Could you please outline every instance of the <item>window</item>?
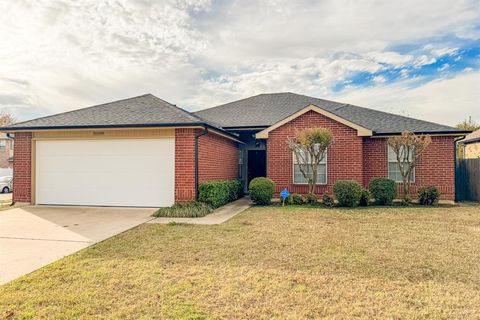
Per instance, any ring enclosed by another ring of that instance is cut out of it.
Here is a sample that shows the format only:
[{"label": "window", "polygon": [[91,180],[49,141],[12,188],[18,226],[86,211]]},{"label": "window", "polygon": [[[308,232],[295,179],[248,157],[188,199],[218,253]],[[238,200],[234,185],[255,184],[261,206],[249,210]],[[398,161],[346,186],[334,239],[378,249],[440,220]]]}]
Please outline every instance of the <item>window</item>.
[{"label": "window", "polygon": [[0,151],[2,151],[2,152],[6,150],[6,140],[4,139],[0,139]]},{"label": "window", "polygon": [[[388,177],[396,182],[402,182],[402,176],[400,172],[400,167],[398,163],[396,154],[390,146],[388,146]],[[415,168],[414,168],[411,174],[411,181],[414,182],[415,180]],[[411,160],[411,156],[410,154],[410,158]]]},{"label": "window", "polygon": [[[326,152],[324,159],[322,159],[322,160],[318,166],[317,175],[317,184],[326,184],[327,182],[327,154]],[[307,184],[308,182],[307,181],[300,170],[295,154],[293,152],[293,180],[294,184]],[[308,163],[312,163],[309,161],[311,161],[310,157],[306,157]],[[312,166],[308,166],[306,170],[310,170]],[[308,172],[310,177],[313,173],[309,172]]]}]

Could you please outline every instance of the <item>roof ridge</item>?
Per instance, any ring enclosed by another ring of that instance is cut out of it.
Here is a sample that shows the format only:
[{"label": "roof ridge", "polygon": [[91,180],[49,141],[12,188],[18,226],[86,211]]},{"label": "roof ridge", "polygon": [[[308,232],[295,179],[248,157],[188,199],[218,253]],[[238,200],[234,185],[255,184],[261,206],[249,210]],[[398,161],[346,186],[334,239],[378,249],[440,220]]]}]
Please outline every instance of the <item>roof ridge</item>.
[{"label": "roof ridge", "polygon": [[213,109],[227,105],[231,103],[235,103],[241,101],[242,101],[256,97],[263,95],[265,95],[268,93],[262,93],[250,97],[242,98],[243,99],[228,102],[215,106],[199,110],[194,112],[194,113],[198,113],[199,112]]},{"label": "roof ridge", "polygon": [[120,99],[113,101],[96,105],[87,107],[80,108],[63,112],[58,113],[45,116],[33,119],[20,122],[13,124],[9,126],[14,126],[26,123],[34,120],[38,120],[50,118],[55,116],[67,114],[82,110],[90,109],[91,108],[98,107],[110,104],[119,102],[138,98],[146,96],[152,96],[156,98],[158,98],[150,93],[149,93],[141,95],[137,96],[128,98]]},{"label": "roof ridge", "polygon": [[205,121],[203,119],[198,116],[197,116],[191,112],[188,111],[180,107],[175,104],[173,104],[163,99],[151,94],[148,94],[155,98],[165,103],[170,107],[183,112],[190,116],[199,120]]}]

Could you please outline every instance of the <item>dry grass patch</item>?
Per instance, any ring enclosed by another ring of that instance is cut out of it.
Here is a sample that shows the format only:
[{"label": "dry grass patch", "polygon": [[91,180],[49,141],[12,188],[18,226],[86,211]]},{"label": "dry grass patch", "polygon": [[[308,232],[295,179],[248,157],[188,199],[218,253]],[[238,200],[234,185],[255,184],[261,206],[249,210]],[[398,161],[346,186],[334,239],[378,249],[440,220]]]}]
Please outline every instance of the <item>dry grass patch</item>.
[{"label": "dry grass patch", "polygon": [[357,318],[476,319],[480,313],[480,206],[444,208],[418,208],[310,209],[295,207],[275,207],[253,208],[220,226],[169,225],[144,225],[60,261],[0,288],[0,311],[13,313],[15,319],[70,318],[101,318],[134,319],[142,318],[195,319],[235,318],[240,319],[265,318],[289,319],[321,318]]}]

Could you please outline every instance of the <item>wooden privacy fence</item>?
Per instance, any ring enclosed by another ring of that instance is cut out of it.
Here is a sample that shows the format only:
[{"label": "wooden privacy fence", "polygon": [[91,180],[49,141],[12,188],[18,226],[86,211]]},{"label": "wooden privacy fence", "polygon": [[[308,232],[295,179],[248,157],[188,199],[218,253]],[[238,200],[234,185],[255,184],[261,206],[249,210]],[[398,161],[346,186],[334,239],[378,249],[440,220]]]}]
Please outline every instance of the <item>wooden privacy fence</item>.
[{"label": "wooden privacy fence", "polygon": [[472,201],[480,201],[480,158],[478,159],[458,159],[456,162],[456,179],[455,183],[456,191],[456,200],[459,201],[465,200]]}]

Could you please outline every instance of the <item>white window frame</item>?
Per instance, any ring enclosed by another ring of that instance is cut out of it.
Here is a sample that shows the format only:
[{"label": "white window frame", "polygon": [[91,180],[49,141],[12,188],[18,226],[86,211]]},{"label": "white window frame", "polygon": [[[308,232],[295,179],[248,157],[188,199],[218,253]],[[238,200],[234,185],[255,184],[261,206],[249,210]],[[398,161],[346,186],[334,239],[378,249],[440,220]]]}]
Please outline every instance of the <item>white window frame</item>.
[{"label": "white window frame", "polygon": [[[297,165],[296,161],[297,161],[295,154],[296,153],[292,151],[292,160],[293,158],[292,165],[292,181],[294,185],[308,185],[308,182],[295,182],[295,165]],[[328,151],[326,151],[324,158],[322,161],[326,161],[324,163],[320,162],[320,164],[325,164],[325,182],[323,183],[317,181],[316,185],[327,185],[328,181]]]},{"label": "white window frame", "polygon": [[[398,161],[397,161],[395,152],[393,150],[390,145],[387,144],[387,162],[388,178],[391,179],[390,174],[391,173],[390,168],[390,163],[397,163],[397,167],[398,165]],[[416,174],[416,168],[414,168],[411,174],[412,174],[412,177],[411,182],[413,183],[415,182]],[[400,180],[392,179],[393,180],[397,183],[401,183],[403,182],[399,168],[398,171],[396,171],[400,176]],[[394,157],[392,162],[390,158],[390,153],[391,154],[395,155],[395,159]]]}]

